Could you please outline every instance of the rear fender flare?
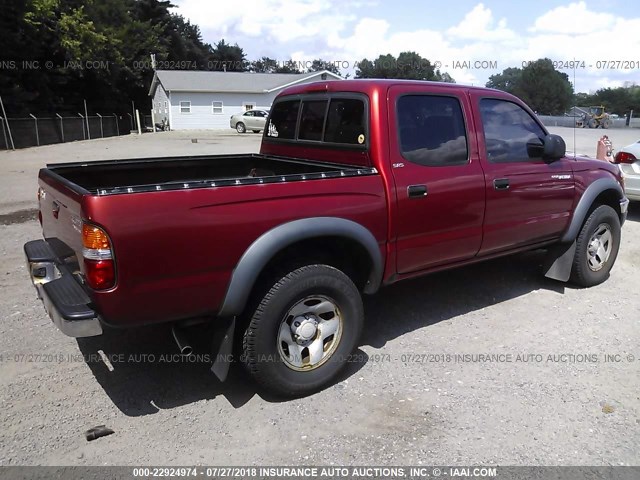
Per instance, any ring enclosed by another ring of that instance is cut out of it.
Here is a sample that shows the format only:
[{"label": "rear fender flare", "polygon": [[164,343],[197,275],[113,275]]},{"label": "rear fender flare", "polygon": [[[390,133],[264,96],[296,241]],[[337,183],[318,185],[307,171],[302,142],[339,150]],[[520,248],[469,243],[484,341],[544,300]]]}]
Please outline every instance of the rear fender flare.
[{"label": "rear fender flare", "polygon": [[376,293],[381,283],[383,272],[383,261],[378,243],[372,233],[365,227],[353,221],[335,217],[315,217],[288,222],[275,227],[263,234],[250,245],[240,259],[234,270],[224,299],[218,315],[222,317],[238,315],[242,312],[257,279],[268,262],[279,252],[284,248],[300,241],[310,239],[327,236],[344,237],[355,241],[363,247],[370,257],[372,267],[366,285],[364,289],[365,293]]},{"label": "rear fender flare", "polygon": [[618,182],[612,178],[600,178],[589,185],[583,194],[574,210],[573,216],[570,224],[568,228],[565,232],[560,241],[562,243],[572,243],[577,237],[589,211],[595,200],[600,194],[608,190],[613,190],[617,192],[619,199],[624,199],[624,194],[622,188]]}]

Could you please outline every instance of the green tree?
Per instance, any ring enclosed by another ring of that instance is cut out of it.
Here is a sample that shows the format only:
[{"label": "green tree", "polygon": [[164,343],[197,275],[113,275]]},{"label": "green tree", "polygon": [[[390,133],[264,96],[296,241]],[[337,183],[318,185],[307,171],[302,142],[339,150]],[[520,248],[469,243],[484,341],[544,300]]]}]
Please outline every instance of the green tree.
[{"label": "green tree", "polygon": [[317,72],[326,70],[337,75],[341,75],[339,70],[335,63],[325,61],[321,59],[314,59],[309,70],[311,72]]},{"label": "green tree", "polygon": [[[155,53],[158,60],[192,61],[193,68],[206,68],[212,48],[202,41],[199,28],[169,10],[173,5],[167,1],[145,0],[112,0],[105,2],[90,0],[28,0],[24,2],[10,2],[0,18],[0,43],[5,49],[1,58],[16,65],[0,77],[0,95],[4,95],[7,108],[13,114],[32,112],[41,114],[44,110],[76,113],[86,98],[90,111],[109,112],[130,108],[131,100],[142,107],[149,105],[148,90],[153,73],[149,64],[150,54]],[[39,62],[41,68],[24,68],[25,62]]]},{"label": "green tree", "polygon": [[521,99],[527,103],[530,107],[541,114],[554,115],[562,114],[570,108],[573,97],[573,88],[568,78],[567,74],[557,71],[554,67],[553,62],[549,59],[545,58],[533,62],[522,69],[522,77],[516,89]]},{"label": "green tree", "polygon": [[556,70],[551,60],[545,58],[532,62],[522,69],[518,68],[507,68],[500,74],[492,75],[486,85],[487,87],[499,89],[520,97],[524,101],[533,109],[542,114],[558,115],[566,112],[570,107],[574,98],[572,86],[566,74]]},{"label": "green tree", "polygon": [[243,50],[236,44],[232,45],[227,43],[222,38],[213,48],[210,55],[212,70],[225,71],[234,71],[239,72],[247,70],[248,64],[246,60],[246,55]]},{"label": "green tree", "polygon": [[574,94],[573,104],[576,106],[588,106],[591,102],[590,98],[592,97],[587,93],[581,92],[579,92]]},{"label": "green tree", "polygon": [[440,70],[436,70],[435,73],[436,80],[447,83],[456,83],[454,78],[450,76],[450,74],[446,72],[442,73],[441,74]]},{"label": "green tree", "polygon": [[406,52],[401,52],[397,58],[390,54],[381,55],[372,62],[366,58],[359,62],[356,69],[356,78],[390,78],[441,81],[453,81],[453,78],[448,74],[435,70],[434,66],[429,60],[422,57],[415,52],[408,51]]},{"label": "green tree", "polygon": [[415,52],[401,52],[397,59],[397,63],[400,76],[395,78],[400,78],[420,80],[439,80],[435,72],[434,67],[429,60],[425,59]]},{"label": "green tree", "polygon": [[292,59],[283,62],[279,62],[275,70],[275,73],[298,74],[303,73],[299,67],[299,64]]},{"label": "green tree", "polygon": [[637,91],[640,89],[631,87],[619,87],[615,88],[605,88],[597,90],[591,98],[593,105],[604,105],[607,112],[625,116],[627,112],[632,109],[637,111],[640,107],[640,102],[638,102],[638,96],[634,94],[634,90]]},{"label": "green tree", "polygon": [[402,78],[397,67],[397,60],[391,53],[386,55],[381,55],[372,62],[365,58],[360,63],[359,61],[356,71],[356,78]]},{"label": "green tree", "polygon": [[498,89],[503,91],[517,95],[517,88],[521,81],[522,77],[522,69],[510,67],[506,69],[501,73],[490,76],[486,86],[490,88]]},{"label": "green tree", "polygon": [[260,73],[275,73],[278,66],[278,61],[269,57],[262,56],[260,59],[250,62],[249,66],[249,70],[253,72]]}]

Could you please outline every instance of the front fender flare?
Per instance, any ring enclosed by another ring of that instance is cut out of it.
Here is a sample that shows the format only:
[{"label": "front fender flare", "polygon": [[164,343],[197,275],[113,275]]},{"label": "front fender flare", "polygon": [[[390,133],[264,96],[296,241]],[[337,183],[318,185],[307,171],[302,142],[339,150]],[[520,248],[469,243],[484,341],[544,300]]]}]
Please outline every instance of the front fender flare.
[{"label": "front fender flare", "polygon": [[600,178],[589,185],[581,197],[576,207],[570,224],[568,228],[565,232],[560,241],[562,243],[571,243],[576,239],[585,220],[588,212],[596,198],[605,191],[610,190],[615,190],[621,200],[625,197],[622,188],[618,182],[612,178]]},{"label": "front fender flare", "polygon": [[363,226],[353,221],[335,217],[315,217],[288,222],[275,227],[263,234],[250,245],[240,259],[234,270],[224,299],[218,315],[222,317],[227,316],[239,315],[243,310],[258,277],[269,261],[282,249],[299,241],[326,236],[343,237],[353,240],[363,247],[370,257],[372,267],[366,285],[364,289],[365,293],[374,293],[380,286],[383,273],[383,260],[377,241],[371,232]]}]

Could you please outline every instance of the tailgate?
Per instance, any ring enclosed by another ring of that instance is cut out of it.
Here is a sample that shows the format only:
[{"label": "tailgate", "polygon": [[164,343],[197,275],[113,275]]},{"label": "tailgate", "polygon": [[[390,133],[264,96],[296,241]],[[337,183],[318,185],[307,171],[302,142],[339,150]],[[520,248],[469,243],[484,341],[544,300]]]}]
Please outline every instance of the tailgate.
[{"label": "tailgate", "polygon": [[83,195],[81,188],[72,184],[46,169],[41,169],[39,176],[39,188],[38,192],[40,216],[44,239],[56,238],[75,251],[78,259],[82,259],[82,223],[81,204]]}]

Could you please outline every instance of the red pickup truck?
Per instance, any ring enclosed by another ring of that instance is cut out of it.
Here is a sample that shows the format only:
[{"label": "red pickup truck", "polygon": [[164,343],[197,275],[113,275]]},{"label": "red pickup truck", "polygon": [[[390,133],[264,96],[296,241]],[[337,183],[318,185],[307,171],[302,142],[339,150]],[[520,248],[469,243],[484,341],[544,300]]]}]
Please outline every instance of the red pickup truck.
[{"label": "red pickup truck", "polygon": [[38,198],[44,238],[24,245],[30,274],[53,322],[67,335],[78,337],[100,335],[105,326],[122,327],[170,321],[180,350],[189,354],[188,326],[207,321],[220,326],[212,343],[215,374],[223,380],[233,353],[262,386],[284,395],[303,395],[325,387],[345,364],[345,360],[357,345],[365,321],[361,293],[372,294],[385,285],[420,275],[527,250],[547,248],[546,276],[588,287],[605,281],[615,261],[628,205],[618,168],[605,162],[566,156],[564,140],[548,133],[532,111],[517,98],[497,90],[419,81],[354,80],[324,82],[289,88],[277,97],[271,109],[259,154],[142,159],[50,165],[40,171]]}]

